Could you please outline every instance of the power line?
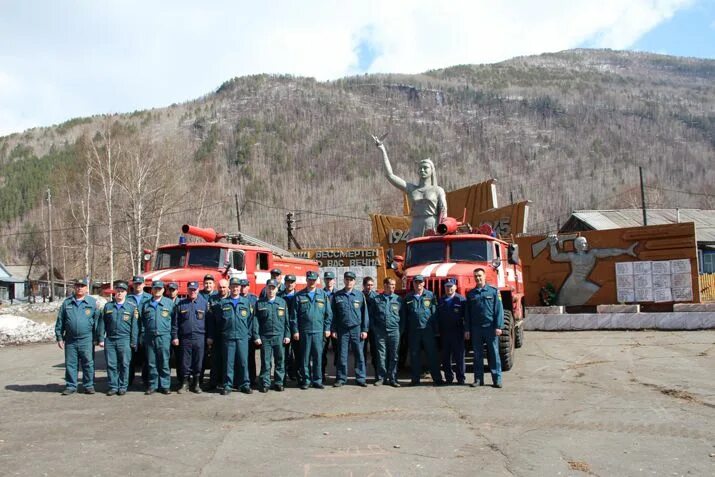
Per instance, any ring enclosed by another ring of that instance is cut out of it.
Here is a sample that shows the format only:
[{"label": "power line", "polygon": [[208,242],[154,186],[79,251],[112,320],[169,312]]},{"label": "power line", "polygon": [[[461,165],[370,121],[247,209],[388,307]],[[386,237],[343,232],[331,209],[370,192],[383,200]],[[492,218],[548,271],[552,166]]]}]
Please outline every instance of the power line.
[{"label": "power line", "polygon": [[[225,199],[226,200],[219,201],[199,207],[188,208],[172,212],[166,212],[161,216],[168,216],[181,214],[217,205],[229,202],[231,200]],[[4,234],[0,235],[0,238],[11,237],[16,236],[31,235],[35,233],[47,233],[49,229],[38,230],[27,232],[19,232]],[[52,232],[63,232],[77,230],[81,230],[85,227],[73,226],[72,227],[52,228]],[[108,223],[95,223],[88,226],[90,228],[94,228],[108,226]],[[124,224],[132,221],[129,218],[124,220],[119,220],[114,222],[115,225]],[[157,216],[148,218],[158,218]]]},{"label": "power line", "polygon": [[246,202],[255,204],[266,208],[285,211],[289,211],[321,216],[335,217],[342,218],[358,220],[366,221],[370,221],[370,219],[359,217],[344,215],[319,212],[303,209],[285,208],[287,207],[274,206],[266,204],[251,200],[247,200]]}]

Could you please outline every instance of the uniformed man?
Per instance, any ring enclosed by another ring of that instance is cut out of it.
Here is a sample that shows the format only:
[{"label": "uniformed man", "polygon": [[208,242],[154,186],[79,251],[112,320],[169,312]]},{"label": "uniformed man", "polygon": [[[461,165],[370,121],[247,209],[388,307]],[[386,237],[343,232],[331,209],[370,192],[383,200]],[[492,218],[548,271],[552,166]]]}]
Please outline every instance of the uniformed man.
[{"label": "uniformed man", "polygon": [[225,279],[220,279],[219,284],[218,293],[210,297],[209,306],[210,313],[207,322],[207,347],[210,351],[211,367],[209,378],[209,384],[207,390],[222,389],[225,376],[225,359],[223,353],[223,347],[220,329],[218,328],[221,317],[221,300],[230,297],[229,285],[229,281]]},{"label": "uniformed man", "polygon": [[[372,307],[374,303],[374,299],[378,294],[374,289],[375,285],[373,277],[365,276],[362,282],[362,292],[366,300],[370,316],[372,316]],[[369,351],[370,358],[374,373],[377,383],[378,369],[377,353],[374,340],[374,335],[370,332],[367,339],[364,342],[364,348],[363,350],[364,356],[367,356]]]},{"label": "uniformed man", "polygon": [[112,301],[106,303],[102,311],[97,333],[100,347],[104,348],[107,371],[108,388],[107,395],[109,396],[126,394],[128,385],[131,350],[137,347],[139,330],[138,325],[139,313],[134,300],[127,300],[128,284],[123,281],[118,281],[114,286],[114,297]]},{"label": "uniformed man", "polygon": [[206,320],[209,313],[209,304],[198,292],[199,284],[195,281],[190,281],[187,285],[188,295],[174,306],[172,314],[172,345],[180,347],[180,363],[178,375],[181,382],[178,392],[183,393],[190,390],[198,394],[202,392],[199,382],[203,366],[204,348],[206,337]]},{"label": "uniformed man", "polygon": [[180,299],[178,295],[179,295],[179,287],[177,282],[169,282],[166,287],[165,296],[171,300],[174,305],[178,303]]},{"label": "uniformed man", "polygon": [[[257,384],[256,352],[257,348],[253,339],[250,338],[248,348],[248,368],[250,384],[252,388],[256,388],[258,383]],[[250,292],[250,281],[246,278],[240,278],[240,295],[248,299],[255,311],[255,305],[258,300],[258,296]]]},{"label": "uniformed man", "polygon": [[164,394],[171,394],[170,388],[171,380],[169,359],[170,353],[172,322],[172,313],[174,306],[169,298],[163,297],[164,285],[163,281],[157,280],[152,283],[152,298],[144,302],[141,309],[139,325],[140,329],[140,341],[144,344],[149,373],[149,381],[145,394],[149,395],[158,390]]},{"label": "uniformed man", "polygon": [[317,287],[318,274],[314,271],[308,271],[306,275],[307,281],[307,287],[296,294],[294,307],[291,312],[291,330],[294,342],[299,344],[302,372],[300,386],[303,390],[308,389],[309,385],[317,389],[323,389],[322,357],[323,339],[329,337],[332,318],[332,310],[328,294]]},{"label": "uniformed man", "polygon": [[377,369],[374,385],[388,384],[394,387],[400,387],[397,377],[397,370],[400,336],[404,331],[406,321],[403,303],[400,297],[395,293],[396,283],[394,279],[388,277],[383,280],[384,289],[382,294],[376,294],[373,300],[373,305],[370,311],[370,333],[374,338]]},{"label": "uniformed man", "polygon": [[228,395],[232,392],[234,383],[234,371],[236,370],[235,382],[240,391],[247,394],[252,394],[248,372],[248,342],[251,338],[253,331],[253,308],[248,298],[240,296],[240,278],[234,277],[229,280],[230,296],[221,300],[220,305],[220,317],[218,321],[218,332],[220,332],[223,348],[225,372],[222,395]]},{"label": "uniformed man", "polygon": [[[285,345],[285,358],[286,370],[289,378],[294,381],[302,382],[302,369],[300,356],[299,343],[296,342]],[[287,303],[288,309],[291,314],[294,308],[296,291],[296,279],[295,275],[289,274],[285,276],[284,283],[285,287],[283,291],[278,293],[278,296],[284,299]]]},{"label": "uniformed man", "polygon": [[438,386],[443,384],[439,367],[439,362],[436,350],[435,338],[437,327],[435,298],[432,292],[424,288],[424,276],[416,275],[413,279],[413,290],[404,297],[405,315],[407,320],[411,376],[410,385],[415,386],[419,385],[421,372],[421,348],[424,347],[427,355],[429,369],[434,385]]},{"label": "uniformed man", "polygon": [[[281,279],[282,273],[281,269],[277,268],[273,268],[270,272],[271,279],[276,280],[279,285],[278,288],[278,292],[279,296],[285,289],[285,285],[283,284]],[[265,286],[259,294],[259,298],[265,298],[267,290]]]},{"label": "uniformed man", "polygon": [[215,280],[213,274],[205,274],[203,281],[203,289],[199,293],[204,299],[208,303],[211,299],[212,296],[216,294],[215,285]]},{"label": "uniformed man", "polygon": [[58,311],[55,329],[56,340],[59,348],[64,350],[65,358],[65,376],[66,386],[61,395],[71,395],[77,391],[78,367],[82,366],[82,382],[85,394],[94,394],[94,349],[100,312],[95,299],[88,295],[88,283],[86,279],[79,279],[74,282],[74,294],[63,301]]},{"label": "uniformed man", "polygon": [[331,301],[334,318],[331,325],[332,336],[338,340],[338,352],[339,356],[337,366],[336,380],[333,387],[341,387],[346,383],[347,377],[349,353],[351,349],[355,357],[355,371],[357,384],[362,387],[366,387],[365,362],[363,352],[363,341],[367,339],[369,326],[369,314],[364,296],[361,292],[354,288],[356,275],[353,271],[346,271],[344,275],[344,288],[333,293]]},{"label": "uniformed man", "polygon": [[[323,371],[322,381],[326,383],[327,365],[327,356],[332,345],[334,356],[334,365],[337,366],[338,357],[337,346],[337,340],[331,336],[325,338],[324,342],[322,360],[322,373]],[[328,300],[330,301],[335,290],[335,280],[336,278],[334,273],[330,271],[325,271],[323,277],[324,285],[323,290],[326,294]]]},{"label": "uniformed man", "polygon": [[[451,384],[454,380],[454,375],[456,374],[457,383],[461,385],[465,384],[465,360],[464,333],[465,297],[456,293],[456,283],[452,280],[447,280],[444,285],[445,289],[445,294],[439,301],[437,309],[437,319],[441,345],[442,366],[446,383]],[[452,369],[453,362],[455,367],[455,373]]]},{"label": "uniformed man", "polygon": [[499,336],[501,336],[504,324],[503,307],[499,290],[486,284],[486,271],[482,268],[475,268],[474,273],[476,287],[469,292],[466,297],[465,330],[464,336],[467,341],[471,338],[474,352],[474,381],[470,386],[475,387],[484,385],[484,356],[483,349],[486,344],[487,358],[494,388],[502,388],[501,364],[499,353]]},{"label": "uniformed man", "polygon": [[[143,385],[145,389],[148,387],[148,367],[145,350],[141,339],[137,344],[136,349],[132,349],[131,354],[131,359],[129,371],[129,379],[128,384],[131,386],[134,380],[135,372],[138,365],[141,364],[142,368],[141,376]],[[144,285],[145,281],[143,276],[133,276],[130,285],[130,289],[127,295],[127,300],[133,300],[140,314],[141,314],[143,303],[151,299],[152,295],[144,291]]]},{"label": "uniformed man", "polygon": [[[261,364],[259,391],[265,393],[270,388],[280,392],[284,390],[285,380],[285,345],[290,344],[289,308],[286,301],[277,295],[278,282],[274,280],[268,280],[266,284],[266,297],[258,300],[254,309],[253,332],[253,339],[256,346],[260,346]],[[271,369],[273,363],[275,367],[273,387],[271,385]]]}]

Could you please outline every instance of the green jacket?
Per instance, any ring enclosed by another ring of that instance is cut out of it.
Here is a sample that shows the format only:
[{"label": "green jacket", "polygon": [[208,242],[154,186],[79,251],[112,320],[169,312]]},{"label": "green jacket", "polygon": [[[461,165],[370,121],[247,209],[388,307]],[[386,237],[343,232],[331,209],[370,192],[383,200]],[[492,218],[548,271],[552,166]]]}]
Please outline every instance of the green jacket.
[{"label": "green jacket", "polygon": [[101,317],[98,322],[97,333],[98,341],[102,342],[105,338],[105,333],[107,339],[116,340],[124,339],[129,340],[132,347],[137,345],[139,330],[139,312],[133,300],[125,300],[121,307],[114,301],[106,303],[101,313]]},{"label": "green jacket", "polygon": [[166,297],[161,297],[156,306],[152,306],[153,300],[145,301],[142,306],[140,314],[139,327],[140,340],[142,341],[154,336],[170,336],[171,334],[173,305],[172,300]]},{"label": "green jacket", "polygon": [[286,301],[280,297],[276,297],[273,302],[266,298],[260,298],[257,302],[254,309],[253,332],[252,331],[253,339],[277,337],[286,338],[290,338],[289,315],[289,310]]},{"label": "green jacket", "polygon": [[290,324],[292,333],[310,334],[330,331],[332,320],[332,309],[329,296],[323,289],[315,288],[314,300],[311,300],[307,288],[297,293],[295,297],[295,304],[292,311]]},{"label": "green jacket", "polygon": [[95,299],[90,296],[86,296],[78,303],[72,295],[63,301],[58,312],[55,328],[56,341],[69,341],[81,339],[92,338],[96,343],[97,333],[97,326],[100,316],[100,312]]}]

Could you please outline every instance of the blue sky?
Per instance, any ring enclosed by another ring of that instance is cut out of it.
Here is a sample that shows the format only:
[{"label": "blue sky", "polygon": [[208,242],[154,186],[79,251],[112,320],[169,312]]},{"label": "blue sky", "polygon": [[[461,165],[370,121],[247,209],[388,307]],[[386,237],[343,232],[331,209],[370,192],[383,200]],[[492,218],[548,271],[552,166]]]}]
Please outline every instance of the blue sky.
[{"label": "blue sky", "polygon": [[215,90],[222,82],[236,76],[260,73],[285,73],[327,80],[355,74],[383,72],[412,73],[459,64],[496,62],[518,56],[583,47],[626,49],[715,59],[715,0],[419,0],[363,0],[359,2],[337,2],[333,0],[274,0],[260,3],[253,0],[174,1],[118,0],[0,0],[0,135],[63,122],[74,117],[161,107],[195,98]]}]

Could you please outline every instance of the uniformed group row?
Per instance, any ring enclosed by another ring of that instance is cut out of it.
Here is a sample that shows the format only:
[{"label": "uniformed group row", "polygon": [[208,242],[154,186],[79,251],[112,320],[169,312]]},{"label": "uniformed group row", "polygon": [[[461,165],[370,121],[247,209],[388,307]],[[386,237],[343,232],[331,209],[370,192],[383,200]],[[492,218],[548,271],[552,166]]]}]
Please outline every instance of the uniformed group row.
[{"label": "uniformed group row", "polygon": [[[299,382],[301,389],[324,387],[328,348],[332,346],[335,353],[336,378],[333,387],[343,386],[347,381],[349,354],[354,354],[356,383],[366,387],[365,351],[369,344],[376,385],[387,384],[398,388],[397,372],[399,350],[402,334],[407,333],[412,385],[419,385],[421,373],[421,349],[425,350],[433,384],[465,383],[465,340],[472,340],[476,363],[483,363],[485,347],[493,385],[502,386],[498,341],[503,325],[503,308],[498,290],[486,284],[484,270],[478,267],[474,272],[477,286],[464,297],[456,293],[456,284],[448,280],[442,297],[438,300],[424,285],[424,278],[419,275],[413,278],[413,289],[401,297],[395,293],[395,280],[386,277],[381,294],[375,291],[373,278],[364,278],[362,292],[355,288],[355,274],[349,271],[344,274],[344,288],[335,289],[335,275],[330,272],[323,274],[324,288],[317,287],[318,273],[307,272],[307,287],[297,292],[295,276],[287,275],[281,282],[281,270],[274,269],[259,297],[250,293],[248,279],[220,280],[217,291],[211,274],[204,277],[203,290],[199,291],[199,282],[188,282],[188,297],[178,298],[177,284],[153,281],[151,294],[143,292],[144,278],[136,275],[130,283],[116,282],[114,298],[100,309],[94,299],[87,295],[87,281],[76,280],[73,295],[64,300],[59,310],[55,329],[58,345],[65,350],[65,395],[76,393],[80,366],[85,393],[94,394],[94,352],[96,344],[104,349],[107,371],[108,395],[124,395],[132,381],[136,357],[144,353],[143,378],[147,395],[155,392],[170,393],[170,353],[172,344],[178,352],[177,376],[180,382],[179,392],[202,392],[201,379],[210,359],[209,389],[219,389],[225,396],[235,389],[251,394],[253,384],[262,392],[285,389],[286,373]],[[484,385],[483,366],[474,366],[474,386]],[[260,374],[255,376],[255,349],[260,349]],[[436,336],[441,340],[441,360],[437,353]]]}]

